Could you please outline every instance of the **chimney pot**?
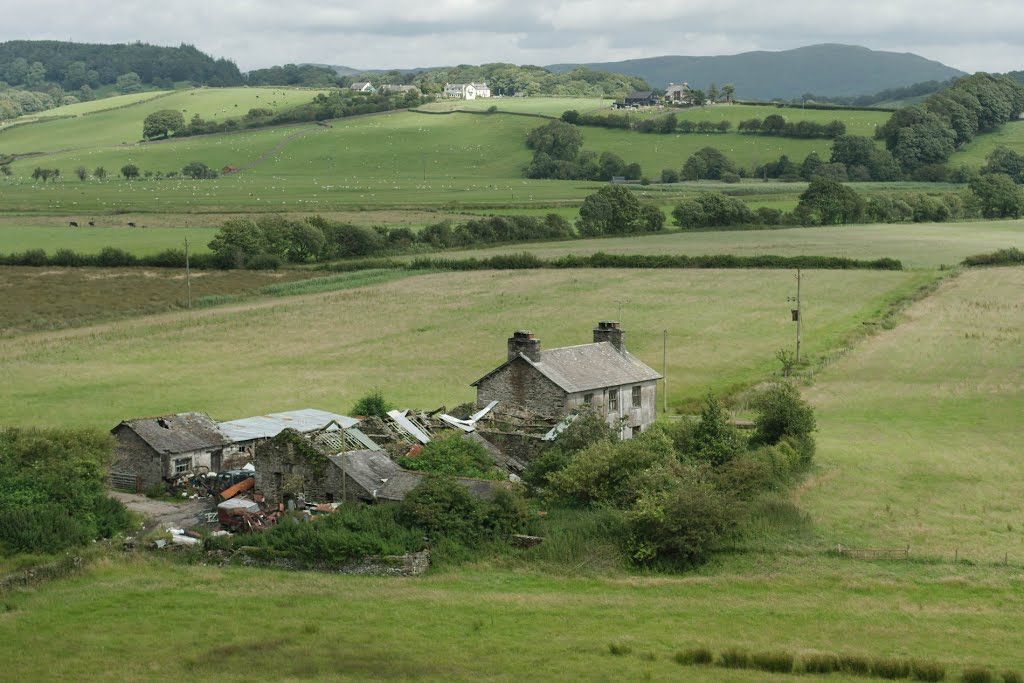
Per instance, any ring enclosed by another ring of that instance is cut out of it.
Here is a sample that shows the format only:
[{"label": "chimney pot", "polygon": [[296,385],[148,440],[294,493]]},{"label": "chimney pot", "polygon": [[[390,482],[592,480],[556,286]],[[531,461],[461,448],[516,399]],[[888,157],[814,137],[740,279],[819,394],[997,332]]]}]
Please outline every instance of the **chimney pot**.
[{"label": "chimney pot", "polygon": [[625,351],[625,346],[624,342],[625,332],[621,329],[618,321],[609,321],[599,321],[598,325],[593,331],[593,341],[597,343],[606,341],[612,344],[620,353]]},{"label": "chimney pot", "polygon": [[507,341],[507,359],[511,361],[521,354],[536,362],[540,361],[541,343],[539,339],[536,339],[533,333],[527,330],[515,330],[513,334]]}]

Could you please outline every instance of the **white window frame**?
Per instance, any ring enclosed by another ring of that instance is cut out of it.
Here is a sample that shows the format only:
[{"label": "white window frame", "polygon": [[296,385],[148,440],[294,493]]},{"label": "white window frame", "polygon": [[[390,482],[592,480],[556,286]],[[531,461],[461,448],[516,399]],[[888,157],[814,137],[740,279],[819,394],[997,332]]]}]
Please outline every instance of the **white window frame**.
[{"label": "white window frame", "polygon": [[192,457],[185,458],[175,458],[172,463],[173,476],[177,476],[191,470],[193,461]]}]

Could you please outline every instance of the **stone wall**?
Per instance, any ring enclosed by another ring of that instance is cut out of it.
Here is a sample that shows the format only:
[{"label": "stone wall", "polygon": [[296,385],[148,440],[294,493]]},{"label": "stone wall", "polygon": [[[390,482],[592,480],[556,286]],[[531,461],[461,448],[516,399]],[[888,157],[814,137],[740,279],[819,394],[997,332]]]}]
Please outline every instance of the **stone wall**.
[{"label": "stone wall", "polygon": [[114,434],[116,442],[113,453],[113,457],[110,467],[110,472],[127,473],[134,475],[138,478],[138,486],[141,491],[162,483],[168,460],[162,457],[132,430],[126,427],[122,427]]},{"label": "stone wall", "polygon": [[415,576],[424,574],[430,567],[430,550],[395,556],[387,556],[367,557],[340,564],[331,564],[319,563],[308,565],[284,558],[265,558],[252,555],[240,550],[232,559],[246,566],[266,567],[289,570],[314,571],[343,574],[377,576]]},{"label": "stone wall", "polygon": [[[635,432],[645,431],[657,419],[657,381],[636,383],[571,394],[566,399],[569,410],[582,408],[586,404],[585,395],[590,393],[592,407],[600,413],[605,414],[610,425],[617,425],[623,418],[625,427],[621,436],[628,439]],[[632,402],[632,390],[634,386],[641,386],[641,408],[634,408]],[[618,409],[614,411],[609,409],[609,389],[616,389],[618,393]]]},{"label": "stone wall", "polygon": [[340,469],[303,437],[289,429],[273,438],[257,445],[254,464],[256,469],[256,491],[264,496],[268,504],[276,505],[290,498],[320,503],[337,502],[354,502],[366,499],[366,491],[349,477],[343,477]]},{"label": "stone wall", "polygon": [[551,416],[564,415],[567,411],[564,391],[534,368],[525,360],[520,358],[511,362],[490,376],[478,383],[476,405],[480,409],[493,400],[524,407],[542,415]]},{"label": "stone wall", "polygon": [[542,440],[541,435],[527,434],[515,432],[507,432],[487,430],[478,430],[478,433],[508,456],[510,456],[527,463],[538,455],[550,444]]}]

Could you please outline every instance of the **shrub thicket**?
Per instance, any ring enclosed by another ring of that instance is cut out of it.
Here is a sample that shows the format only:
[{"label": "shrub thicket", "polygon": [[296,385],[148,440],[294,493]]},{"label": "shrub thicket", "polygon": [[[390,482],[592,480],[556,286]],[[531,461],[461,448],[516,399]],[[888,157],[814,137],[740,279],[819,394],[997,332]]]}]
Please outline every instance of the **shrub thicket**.
[{"label": "shrub thicket", "polygon": [[713,663],[714,656],[711,650],[705,647],[698,647],[684,650],[675,654],[673,658],[678,664],[685,665],[705,665]]},{"label": "shrub thicket", "polygon": [[109,435],[86,430],[48,430],[0,428],[0,545],[8,552],[56,553],[101,538],[108,538],[128,528],[133,520],[122,504],[107,497],[104,485],[105,468],[109,461],[112,445]]},{"label": "shrub thicket", "polygon": [[484,446],[477,441],[466,437],[465,433],[452,431],[447,434],[436,436],[415,456],[408,455],[398,458],[397,462],[402,467],[410,470],[456,477],[467,477],[496,480],[501,480],[506,478],[502,472],[498,470],[493,459]]},{"label": "shrub thicket", "polygon": [[392,410],[396,407],[384,397],[383,393],[379,390],[375,389],[357,400],[350,410],[351,415],[366,417],[374,416],[382,419],[386,417],[388,411]]}]

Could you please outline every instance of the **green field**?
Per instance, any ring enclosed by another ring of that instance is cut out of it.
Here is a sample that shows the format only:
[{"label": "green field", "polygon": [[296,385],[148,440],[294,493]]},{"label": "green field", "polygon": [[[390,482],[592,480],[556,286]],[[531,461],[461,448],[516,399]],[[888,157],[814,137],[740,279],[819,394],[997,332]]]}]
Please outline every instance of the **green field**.
[{"label": "green field", "polygon": [[[971,270],[946,281],[930,296],[909,308],[899,325],[866,339],[817,373],[806,393],[819,412],[817,469],[790,497],[809,513],[813,528],[799,534],[753,538],[698,570],[683,575],[618,573],[585,564],[548,573],[512,555],[467,566],[443,568],[421,579],[386,579],[175,564],[152,556],[114,558],[73,577],[9,596],[0,617],[0,653],[8,676],[21,680],[39,678],[180,680],[216,668],[219,679],[240,680],[256,668],[269,678],[327,680],[395,679],[808,681],[813,677],[681,667],[670,659],[677,650],[697,645],[806,653],[824,652],[931,659],[948,666],[947,680],[956,680],[965,665],[1024,669],[1019,643],[1024,536],[1018,498],[1024,477],[1017,463],[1018,421],[1024,406],[1019,348],[1024,330],[1024,307],[1016,295],[1024,285],[1024,269]],[[253,386],[286,402],[290,386],[318,404],[311,387],[346,387],[333,396],[344,406],[347,379],[323,361],[301,371],[289,340],[296,328],[311,329],[302,352],[339,363],[354,357],[364,375],[391,365],[407,384],[432,373],[425,358],[446,365],[443,348],[418,338],[415,355],[401,348],[414,335],[458,331],[461,349],[483,349],[511,323],[496,313],[469,312],[464,300],[493,301],[502,282],[509,313],[530,309],[532,289],[506,274],[427,275],[415,288],[415,301],[401,298],[411,282],[350,293],[377,306],[377,327],[318,341],[318,305],[359,315],[359,307],[341,295],[314,297],[271,309],[226,313],[236,325],[258,324],[262,335],[245,342],[264,379]],[[698,365],[722,356],[738,367],[755,368],[761,360],[752,339],[764,326],[751,315],[787,292],[786,273],[694,272],[667,289],[652,274],[613,271],[596,283],[581,273],[565,273],[566,281],[535,283],[549,301],[576,285],[573,307],[536,328],[546,343],[568,343],[577,337],[576,308],[589,321],[624,277],[648,295],[639,310],[659,314],[653,300],[675,292],[671,310],[685,312],[679,324],[697,329],[685,367],[670,370],[670,377],[703,390]],[[171,316],[65,335],[32,335],[2,347],[6,363],[58,376],[75,370],[101,391],[135,395],[137,412],[147,411],[146,394],[105,361],[117,348],[119,363],[139,374],[142,352],[129,349],[134,339],[176,337],[176,347],[191,367],[223,352],[215,321]],[[877,300],[876,288],[906,287],[907,273],[813,273],[808,282],[831,285],[827,308],[850,324],[850,300]],[[173,394],[200,396],[240,372],[229,364],[217,374],[155,372],[168,410]],[[863,560],[831,556],[836,545],[911,550],[911,561]],[[67,392],[86,402],[92,394],[58,382],[39,393],[36,411],[68,412]],[[270,635],[223,606],[225,593],[240,604],[257,605],[261,622],[274,624]],[[401,309],[408,312],[396,335],[379,327]],[[617,657],[608,653],[610,642],[629,644],[633,652]],[[355,335],[378,341],[371,357]],[[271,358],[293,370],[287,377],[276,375]],[[628,338],[645,358],[643,333]],[[458,289],[463,299],[431,296]],[[745,348],[738,356],[730,350],[738,337]],[[832,674],[828,681],[865,680]]]},{"label": "green field", "polygon": [[997,146],[1006,146],[1018,153],[1024,153],[1024,119],[1008,123],[996,132],[983,135],[978,137],[953,154],[948,163],[952,167],[956,167],[961,164],[965,164],[971,167],[980,167],[986,163],[986,158]]},{"label": "green field", "polygon": [[[588,342],[593,325],[600,319],[619,318],[629,333],[629,346],[635,354],[660,368],[663,329],[669,332],[670,407],[699,399],[710,387],[722,393],[755,381],[775,369],[774,351],[793,342],[787,299],[795,285],[790,271],[656,271],[583,270],[455,273],[421,275],[395,283],[291,299],[275,299],[192,312],[176,313],[72,331],[26,335],[0,340],[0,386],[5,386],[7,420],[37,425],[56,410],[65,424],[109,427],[129,416],[202,409],[222,419],[311,406],[343,412],[362,394],[381,386],[397,404],[431,409],[442,404],[453,406],[473,398],[470,384],[504,358],[505,340],[513,329],[532,328],[548,347]],[[932,279],[932,273],[843,271],[817,271],[807,274],[805,347],[807,354],[823,354],[863,328],[861,322],[876,316],[887,301]],[[453,339],[459,339],[459,354],[450,353]],[[409,363],[412,347],[419,362]],[[51,380],[38,382],[41,370]]]},{"label": "green field", "polygon": [[147,114],[164,109],[180,110],[187,121],[197,114],[209,121],[243,116],[250,108],[257,107],[279,110],[311,101],[317,91],[279,88],[207,88],[178,91],[168,97],[142,98],[133,106],[96,113],[85,117],[40,122],[0,131],[0,148],[6,154],[27,154],[118,145],[132,145],[142,139],[142,124]]}]

